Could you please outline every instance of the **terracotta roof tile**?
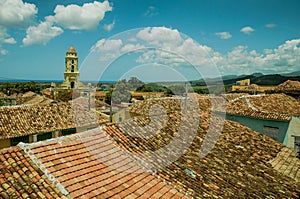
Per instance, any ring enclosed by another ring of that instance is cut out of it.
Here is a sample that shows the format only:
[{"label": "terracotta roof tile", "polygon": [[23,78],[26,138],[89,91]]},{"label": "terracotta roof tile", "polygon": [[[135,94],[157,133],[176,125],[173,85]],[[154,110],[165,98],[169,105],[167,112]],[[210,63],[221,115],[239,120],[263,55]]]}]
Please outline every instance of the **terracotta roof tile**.
[{"label": "terracotta roof tile", "polygon": [[83,126],[93,126],[97,125],[97,115],[94,113],[88,111],[87,108],[80,105],[73,105],[69,103],[58,103],[56,104],[40,105],[24,106],[4,107],[0,107],[0,139],[10,138],[27,135],[34,134],[38,134],[48,132],[52,132],[56,130],[68,129]]},{"label": "terracotta roof tile", "polygon": [[287,80],[287,81],[277,86],[276,85],[275,91],[300,91],[300,82],[298,81]]},{"label": "terracotta roof tile", "polygon": [[[36,160],[35,164],[39,165],[41,168],[45,168],[44,172],[49,176],[53,175],[53,182],[59,182],[63,188],[62,193],[69,193],[73,198],[96,197],[105,197],[122,198],[126,196],[136,198],[140,197],[144,194],[151,196],[157,192],[164,191],[159,195],[163,195],[175,189],[166,184],[160,179],[150,173],[134,159],[129,156],[120,149],[114,141],[102,130],[98,129],[46,141],[29,144],[21,144],[22,147],[29,155],[32,159]],[[176,191],[175,196],[183,197],[184,194]],[[168,189],[162,189],[165,185]]]},{"label": "terracotta roof tile", "polygon": [[252,95],[238,97],[232,100],[227,103],[226,112],[227,114],[247,116],[250,117],[265,119],[281,120],[286,121],[290,120],[292,115],[296,116],[300,116],[300,103],[296,100],[288,95],[282,94],[269,94],[267,95],[260,95],[250,96]]},{"label": "terracotta roof tile", "polygon": [[[216,198],[221,197],[229,198],[233,197],[246,198],[263,198],[268,197],[281,198],[298,198],[300,191],[300,184],[294,179],[296,171],[300,170],[300,160],[289,156],[282,161],[281,165],[290,165],[289,161],[295,166],[282,166],[279,170],[275,167],[273,168],[269,162],[275,158],[281,150],[292,151],[283,145],[263,135],[257,133],[248,128],[237,123],[226,121],[221,134],[213,149],[203,158],[199,158],[199,150],[207,133],[211,114],[202,111],[201,116],[201,123],[196,136],[190,146],[182,156],[167,167],[161,168],[157,170],[157,174],[168,182],[172,182],[172,185],[195,197],[203,197]],[[148,151],[154,151],[163,147],[173,139],[182,118],[178,111],[178,107],[173,100],[157,101],[151,100],[136,104],[140,108],[132,107],[133,114],[140,115],[132,119],[136,122],[133,126],[131,121],[127,121],[117,124],[111,124],[104,129],[118,144],[122,148],[134,154],[142,154],[136,157],[139,162],[150,162],[144,154]],[[153,137],[148,138],[144,138],[143,135],[148,128],[149,119],[156,119],[149,116],[148,109],[155,103],[163,104],[166,108],[168,113],[167,121],[159,129]],[[147,165],[154,166],[163,162],[165,157],[158,155],[155,160],[156,163]],[[133,131],[137,131],[136,136],[131,136]]]},{"label": "terracotta roof tile", "polygon": [[293,179],[297,182],[300,182],[300,165],[299,158],[297,158],[297,154],[293,151],[287,149],[289,148],[281,148],[283,149],[279,152],[275,158],[269,161],[273,168],[281,173],[288,176]]},{"label": "terracotta roof tile", "polygon": [[46,177],[32,162],[28,156],[24,152],[20,147],[17,146],[6,149],[0,150],[0,160],[1,158],[0,167],[0,197],[3,198],[66,198]]}]

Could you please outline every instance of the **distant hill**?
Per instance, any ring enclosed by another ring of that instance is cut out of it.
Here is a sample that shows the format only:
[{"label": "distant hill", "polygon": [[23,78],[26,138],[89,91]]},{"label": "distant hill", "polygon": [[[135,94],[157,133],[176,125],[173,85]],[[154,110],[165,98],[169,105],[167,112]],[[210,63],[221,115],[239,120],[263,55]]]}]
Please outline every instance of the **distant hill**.
[{"label": "distant hill", "polygon": [[293,76],[300,76],[300,71],[296,71],[294,72],[281,74],[284,76],[288,76],[286,77]]},{"label": "distant hill", "polygon": [[244,79],[250,79],[251,83],[251,84],[264,85],[278,85],[288,80],[293,80],[300,81],[300,75],[298,76],[284,76],[279,74],[265,75],[261,75],[253,74],[251,75],[246,76],[235,78],[236,79],[226,80],[225,79],[224,84],[232,84],[236,82],[237,81]]},{"label": "distant hill", "polygon": [[[240,80],[246,79],[250,79],[251,83],[251,84],[264,85],[278,85],[288,80],[300,81],[300,71],[295,71],[297,72],[282,74],[273,74],[265,75],[261,73],[254,73],[250,75],[238,75],[240,76],[233,75],[229,75],[222,77],[224,85],[228,85],[233,84]],[[202,80],[193,81],[190,83],[194,86],[203,86],[207,84],[205,83],[208,83],[201,79]],[[208,80],[210,84],[220,84],[220,83],[217,78],[213,78]]]}]

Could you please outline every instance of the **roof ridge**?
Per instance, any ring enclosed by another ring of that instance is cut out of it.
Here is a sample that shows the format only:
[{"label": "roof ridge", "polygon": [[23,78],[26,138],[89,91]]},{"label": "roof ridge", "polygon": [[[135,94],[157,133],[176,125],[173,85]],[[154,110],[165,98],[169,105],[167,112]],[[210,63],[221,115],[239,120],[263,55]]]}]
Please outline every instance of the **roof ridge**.
[{"label": "roof ridge", "polygon": [[[105,126],[100,126],[100,127],[81,132],[74,134],[69,135],[37,142],[33,143],[24,143],[20,142],[17,146],[21,148],[28,157],[30,158],[34,165],[38,167],[48,179],[62,194],[66,196],[71,195],[66,188],[47,168],[43,162],[36,156],[32,149],[36,146],[42,146],[46,144],[55,143],[62,144],[62,141],[64,141],[63,145],[68,142],[75,141],[79,139],[88,138],[89,134],[96,132],[102,131],[111,141],[115,142],[115,140],[104,130]],[[141,159],[135,157],[129,152],[123,154],[136,163],[144,172],[142,173],[147,173],[151,175],[169,187],[176,190],[178,192],[183,194],[185,198],[190,198],[187,190],[183,190],[179,189],[169,181],[165,179],[158,174],[156,170],[151,169],[147,167],[146,163]],[[123,151],[124,149],[117,145],[114,146],[119,148]],[[113,124],[108,125],[112,126]]]},{"label": "roof ridge", "polygon": [[[183,191],[182,189],[177,189],[179,188],[175,186],[177,185],[172,185],[172,182],[159,175],[157,169],[153,169],[149,168],[143,159],[138,156],[133,156],[130,152],[128,153],[123,154],[127,156],[130,158],[134,161],[138,163],[143,169],[144,170],[146,170],[146,173],[149,173],[156,178],[162,181],[165,185],[178,191],[178,192],[182,193]],[[116,127],[120,130],[121,130],[119,126],[114,123],[109,124],[106,126],[110,126],[112,128]],[[185,190],[184,193],[183,193],[185,198],[189,198],[188,197],[190,194],[191,193],[187,190]],[[115,141],[105,130],[104,132],[115,142]],[[118,146],[116,147],[120,148],[122,147]],[[163,180],[160,179],[162,178]],[[121,123],[123,123],[122,121]],[[122,148],[121,150],[123,150]]]},{"label": "roof ridge", "polygon": [[[67,138],[75,138],[72,141],[83,138],[81,136],[85,134],[98,131],[103,129],[103,127],[100,127],[93,129],[75,134],[54,138],[49,139],[42,141],[31,143],[26,143],[20,142],[17,146],[21,148],[24,152],[32,161],[44,174],[48,179],[63,195],[67,196],[70,194],[67,190],[59,181],[53,174],[51,174],[41,160],[37,158],[32,150],[32,147],[46,143],[49,143],[57,141],[57,143],[61,144],[61,140],[63,140]],[[69,142],[72,140],[68,140]]]},{"label": "roof ridge", "polygon": [[19,146],[24,152],[31,160],[35,166],[37,166],[43,173],[47,178],[62,194],[66,196],[70,194],[69,193],[65,188],[59,181],[60,180],[56,179],[54,175],[50,174],[49,173],[48,169],[46,167],[42,162],[42,161],[35,156],[33,151],[31,149],[30,144],[26,144],[21,142],[16,146]]}]

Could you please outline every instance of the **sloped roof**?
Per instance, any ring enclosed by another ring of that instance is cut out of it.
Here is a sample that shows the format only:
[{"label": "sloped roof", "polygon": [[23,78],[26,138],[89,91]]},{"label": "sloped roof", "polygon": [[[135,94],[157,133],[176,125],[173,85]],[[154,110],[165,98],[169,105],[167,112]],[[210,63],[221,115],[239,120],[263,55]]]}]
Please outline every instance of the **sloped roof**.
[{"label": "sloped roof", "polygon": [[[211,118],[209,114],[203,112],[200,119],[201,123],[196,135],[188,149],[175,161],[171,164],[165,167],[159,168],[156,171],[162,178],[172,182],[180,189],[186,191],[194,197],[199,198],[205,197],[212,198],[264,198],[268,197],[272,198],[298,198],[300,191],[299,176],[300,172],[295,176],[284,175],[287,173],[281,174],[279,170],[274,169],[269,162],[275,158],[282,149],[292,151],[283,145],[246,127],[234,122],[226,121],[221,134],[213,149],[203,158],[199,157],[199,151],[207,136],[208,136],[208,142],[213,142],[214,137],[219,135],[208,135],[208,129]],[[141,162],[144,162],[148,169],[156,169],[155,167],[163,163],[167,157],[163,154],[155,155],[150,161],[148,155],[148,151],[156,151],[168,145],[178,134],[178,128],[180,128],[181,117],[178,113],[174,112],[169,114],[168,120],[164,125],[158,126],[153,137],[149,137],[144,138],[144,134],[149,134],[152,128],[148,126],[151,119],[148,117],[138,117],[134,118],[135,125],[131,122],[125,122],[117,124],[113,124],[106,127],[105,131],[116,140],[118,144],[121,148],[134,154],[142,154],[136,158]],[[167,148],[170,153],[185,144],[186,144],[183,138],[182,142],[177,144],[174,148]],[[298,158],[294,166],[297,172],[300,168],[300,160]],[[290,161],[288,156],[283,162]],[[129,136],[135,132],[134,136]],[[186,129],[190,129],[187,125]]]},{"label": "sloped roof", "polygon": [[[274,163],[279,161],[275,159],[282,156],[281,151],[292,151],[283,145],[246,127],[234,122],[225,121],[222,132],[218,135],[209,133],[212,115],[204,110],[199,117],[194,117],[196,109],[191,108],[186,115],[178,109],[176,100],[171,100],[175,108],[167,102],[160,101],[167,108],[165,121],[161,121],[160,112],[156,110],[150,112],[145,109],[139,112],[141,116],[133,118],[132,120],[117,124],[112,124],[105,127],[67,136],[30,144],[18,144],[32,160],[32,164],[40,168],[52,184],[56,184],[60,191],[67,196],[76,197],[124,198],[172,198],[190,197],[201,198],[298,198],[300,192],[299,173],[290,176],[284,169],[277,169]],[[199,126],[187,149],[170,164],[163,167],[157,167],[166,161],[168,155],[173,156],[176,150],[187,144],[187,140],[181,138],[192,130],[195,119],[200,121]],[[292,170],[299,171],[299,159],[294,159],[294,156],[289,155],[281,161],[280,166],[290,162],[294,165]],[[213,143],[217,139],[216,143],[206,156],[200,158],[199,153],[203,150],[202,146],[208,143]],[[164,147],[168,148],[169,153],[155,153],[150,160],[147,155]],[[213,133],[218,125],[223,121],[219,119],[214,122]],[[177,138],[178,142],[170,148],[170,144]],[[22,187],[16,190],[22,193]],[[177,129],[183,129],[182,133]],[[16,165],[22,163],[18,161]]]},{"label": "sloped roof", "polygon": [[48,132],[54,132],[52,131],[79,127],[88,126],[97,124],[97,117],[96,113],[90,112],[86,109],[88,108],[80,105],[74,105],[73,107],[71,103],[52,103],[54,104],[42,105],[20,106],[4,107],[0,107],[0,139],[10,138],[32,134],[36,134]]},{"label": "sloped roof", "polygon": [[300,180],[300,169],[299,171],[300,163],[298,156],[297,158],[297,153],[285,147],[281,149],[281,150],[274,159],[271,160],[267,163],[270,163],[274,169],[281,173],[288,176],[293,179],[295,179],[299,184]]},{"label": "sloped roof", "polygon": [[34,164],[39,166],[43,172],[47,174],[53,184],[59,185],[58,188],[63,194],[75,198],[109,198],[107,197],[117,198],[192,198],[178,190],[155,174],[149,171],[126,153],[122,149],[118,147],[114,140],[101,129],[97,129],[68,136],[30,144],[19,144],[33,161]]},{"label": "sloped roof", "polygon": [[91,96],[90,100],[86,97],[79,97],[75,99],[73,99],[69,102],[73,103],[80,104],[84,106],[88,106],[89,102],[90,103],[90,107],[91,109],[102,110],[104,108],[109,108],[110,106],[110,105],[102,101],[96,99],[92,97]]},{"label": "sloped roof", "polygon": [[288,81],[286,81],[283,83],[277,86],[276,85],[275,91],[300,91],[300,82],[298,81],[286,80]]},{"label": "sloped roof", "polygon": [[291,119],[291,116],[300,116],[300,103],[296,100],[288,95],[282,94],[268,94],[264,95],[252,95],[242,96],[232,100],[227,103],[226,112],[227,114],[247,116],[249,117],[265,119],[288,121]]},{"label": "sloped roof", "polygon": [[37,94],[35,95],[30,99],[29,100],[25,100],[21,103],[24,104],[35,104],[46,105],[51,103],[55,101],[53,100],[40,95]]},{"label": "sloped roof", "polygon": [[37,95],[37,94],[31,91],[29,91],[25,93],[21,96],[24,97],[31,97]]},{"label": "sloped roof", "polygon": [[230,93],[222,95],[227,101],[230,101],[236,99],[240,97],[250,95],[247,93]]},{"label": "sloped roof", "polygon": [[24,198],[45,198],[50,199],[54,198],[61,199],[67,199],[47,178],[45,174],[40,170],[24,152],[20,147],[17,146],[6,149],[0,151],[0,189],[0,198],[8,199],[9,198],[17,198],[15,199]]}]

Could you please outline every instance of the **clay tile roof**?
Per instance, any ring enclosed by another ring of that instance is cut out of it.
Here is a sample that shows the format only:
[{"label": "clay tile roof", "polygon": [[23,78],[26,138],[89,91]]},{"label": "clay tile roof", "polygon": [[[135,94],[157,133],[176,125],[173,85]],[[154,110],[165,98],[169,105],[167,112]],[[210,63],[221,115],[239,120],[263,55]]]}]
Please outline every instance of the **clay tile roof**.
[{"label": "clay tile roof", "polygon": [[0,97],[7,97],[7,95],[2,92],[0,92]]},{"label": "clay tile roof", "polygon": [[24,152],[20,147],[17,146],[6,149],[0,151],[0,189],[0,198],[8,199],[9,198],[46,198],[48,199],[53,198],[62,199],[66,199],[66,197],[50,182],[46,176],[32,161]]},{"label": "clay tile roof", "polygon": [[25,93],[21,96],[24,97],[31,97],[35,95],[37,95],[37,94],[31,91],[29,91]]},{"label": "clay tile roof", "polygon": [[[111,106],[106,103],[102,101],[96,99],[92,97],[91,96],[90,103],[90,108],[98,110],[102,110],[104,108],[108,108]],[[85,97],[79,97],[75,99],[74,99],[71,101],[70,102],[83,105],[86,106],[89,104],[89,99]]]},{"label": "clay tile roof", "polygon": [[92,112],[88,112],[87,107],[84,107],[79,104],[74,106],[70,103],[52,103],[54,104],[41,105],[2,107],[0,107],[0,139],[10,138],[27,135],[34,134],[49,132],[54,132],[52,131],[79,127],[83,127],[94,126],[99,123],[97,123],[97,114]]},{"label": "clay tile roof", "polygon": [[110,197],[115,198],[182,198],[191,198],[178,190],[155,174],[149,171],[118,146],[112,138],[104,131],[99,128],[98,129],[63,137],[31,144],[22,144],[20,145],[29,156],[33,159],[35,164],[41,168],[51,180],[52,184],[56,184],[59,190],[65,195],[69,195],[73,198],[106,198]]},{"label": "clay tile roof", "polygon": [[[217,141],[212,150],[203,158],[199,157],[199,151],[207,135],[211,115],[203,111],[200,117],[201,123],[196,135],[190,145],[180,157],[169,165],[156,170],[157,174],[167,181],[171,182],[178,188],[197,198],[205,197],[212,198],[298,198],[300,191],[300,185],[296,180],[295,176],[287,175],[287,172],[282,172],[272,167],[270,161],[277,157],[280,151],[285,150],[290,152],[292,150],[279,143],[246,127],[234,122],[226,121]],[[168,113],[167,121],[163,123],[160,121],[155,121],[155,117],[143,116],[138,116],[132,119],[134,121],[126,121],[121,123],[108,125],[104,130],[113,138],[124,151],[128,151],[133,154],[141,154],[135,158],[144,163],[148,169],[154,169],[169,157],[162,153],[155,154],[150,160],[147,152],[152,151],[157,151],[166,146],[168,146],[169,155],[172,156],[172,152],[186,144],[185,138],[180,140],[174,148],[170,148],[172,140],[181,135],[178,135],[178,130],[185,119],[175,111]],[[297,176],[299,179],[300,160],[288,156],[282,160],[281,165],[286,165],[292,160],[294,171],[298,172]],[[215,136],[210,135],[207,142],[212,142]],[[189,132],[192,127],[187,125],[184,132]],[[149,137],[143,137],[150,132],[156,133]]]},{"label": "clay tile roof", "polygon": [[298,81],[287,80],[287,81],[279,85],[275,88],[275,91],[300,91],[300,82]]},{"label": "clay tile roof", "polygon": [[21,103],[23,104],[37,104],[44,105],[52,103],[55,100],[52,100],[43,96],[39,95],[36,95],[34,96],[28,100],[23,100],[25,101]]},{"label": "clay tile roof", "polygon": [[228,93],[230,94],[226,94],[222,96],[228,101],[230,101],[236,99],[240,97],[250,95],[247,93]]},{"label": "clay tile roof", "polygon": [[261,95],[251,96],[252,95],[245,96],[241,96],[231,100],[227,103],[226,114],[239,115],[251,117],[265,119],[288,121],[291,119],[291,116],[300,116],[300,103],[296,100],[288,95],[282,94],[269,94],[265,95]]}]

